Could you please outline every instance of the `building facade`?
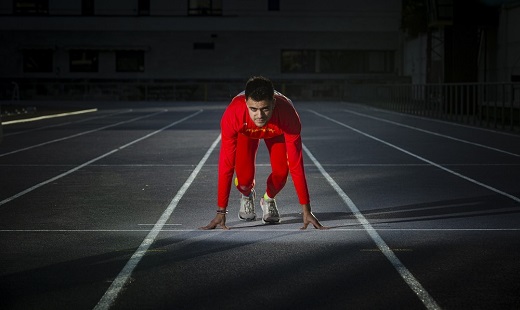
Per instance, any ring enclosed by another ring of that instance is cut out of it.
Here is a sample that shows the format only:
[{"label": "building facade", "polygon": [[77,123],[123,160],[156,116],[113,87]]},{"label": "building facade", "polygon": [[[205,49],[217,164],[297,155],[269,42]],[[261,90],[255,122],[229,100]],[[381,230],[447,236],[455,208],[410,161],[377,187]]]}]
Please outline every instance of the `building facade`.
[{"label": "building facade", "polygon": [[401,56],[399,34],[401,0],[328,0],[321,2],[310,0],[174,0],[0,0],[0,38],[2,42],[1,52],[0,79],[26,79],[31,78],[116,80],[177,79],[203,80],[243,79],[255,74],[262,74],[277,80],[300,79],[391,79],[399,74]]}]

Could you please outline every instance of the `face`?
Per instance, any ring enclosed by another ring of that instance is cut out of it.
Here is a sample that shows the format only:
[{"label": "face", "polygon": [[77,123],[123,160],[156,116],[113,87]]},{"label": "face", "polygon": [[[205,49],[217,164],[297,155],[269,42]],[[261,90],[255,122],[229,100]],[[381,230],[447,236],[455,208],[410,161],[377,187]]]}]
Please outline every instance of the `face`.
[{"label": "face", "polygon": [[251,118],[257,127],[261,127],[265,126],[270,119],[272,115],[274,107],[274,102],[275,104],[274,98],[270,101],[265,100],[261,101],[255,101],[250,97],[246,102],[248,109],[250,118]]}]

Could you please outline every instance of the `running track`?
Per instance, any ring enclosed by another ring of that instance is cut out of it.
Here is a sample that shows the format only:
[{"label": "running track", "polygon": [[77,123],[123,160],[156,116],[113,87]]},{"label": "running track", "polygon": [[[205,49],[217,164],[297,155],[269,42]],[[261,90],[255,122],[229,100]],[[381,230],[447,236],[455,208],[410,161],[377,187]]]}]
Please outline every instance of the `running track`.
[{"label": "running track", "polygon": [[[278,225],[264,225],[259,221],[244,223],[237,219],[238,206],[231,205],[228,220],[231,230],[200,231],[214,216],[219,142],[219,120],[226,103],[102,103],[96,111],[4,126],[4,140],[0,146],[0,309],[503,309],[520,309],[520,136],[462,126],[339,102],[295,102],[302,120],[306,169],[314,214],[331,230],[299,230],[302,221],[293,186],[290,181],[277,199],[283,222]],[[261,147],[257,161],[257,192],[262,192],[270,168],[265,147]],[[238,193],[232,188],[232,200],[238,201]]]}]

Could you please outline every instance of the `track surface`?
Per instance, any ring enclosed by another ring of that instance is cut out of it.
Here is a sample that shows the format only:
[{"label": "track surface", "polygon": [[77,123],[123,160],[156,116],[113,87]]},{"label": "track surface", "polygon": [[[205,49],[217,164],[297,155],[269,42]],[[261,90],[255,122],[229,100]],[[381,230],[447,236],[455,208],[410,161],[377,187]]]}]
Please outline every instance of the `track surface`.
[{"label": "track surface", "polygon": [[[331,230],[321,231],[310,228],[302,232],[300,209],[291,180],[277,198],[283,221],[280,225],[263,225],[261,221],[245,222],[238,221],[238,192],[233,188],[228,222],[232,230],[202,231],[196,228],[206,225],[215,215],[217,168],[219,145],[219,122],[226,103],[100,104],[96,112],[4,126],[4,140],[0,146],[0,309],[12,309],[404,309],[520,309],[520,137],[399,114],[346,103],[322,102],[295,103],[302,119],[306,169],[314,214]],[[257,161],[257,191],[262,193],[270,170],[266,149],[261,146]]]}]

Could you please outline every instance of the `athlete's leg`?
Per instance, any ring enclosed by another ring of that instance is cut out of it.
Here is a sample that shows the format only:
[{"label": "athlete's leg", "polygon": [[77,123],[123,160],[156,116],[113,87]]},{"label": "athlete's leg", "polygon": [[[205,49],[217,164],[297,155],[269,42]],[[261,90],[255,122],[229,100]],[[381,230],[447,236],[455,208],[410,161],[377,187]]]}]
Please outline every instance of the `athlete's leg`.
[{"label": "athlete's leg", "polygon": [[282,135],[269,139],[264,139],[270,155],[270,160],[272,171],[267,180],[267,185],[266,192],[269,197],[273,198],[282,190],[285,185],[287,181],[289,170],[287,157],[287,153],[284,136]]},{"label": "athlete's leg", "polygon": [[256,156],[259,144],[259,139],[251,139],[241,134],[238,134],[236,152],[235,169],[237,178],[235,181],[235,185],[240,192],[245,196],[249,196],[255,184],[255,168]]}]

